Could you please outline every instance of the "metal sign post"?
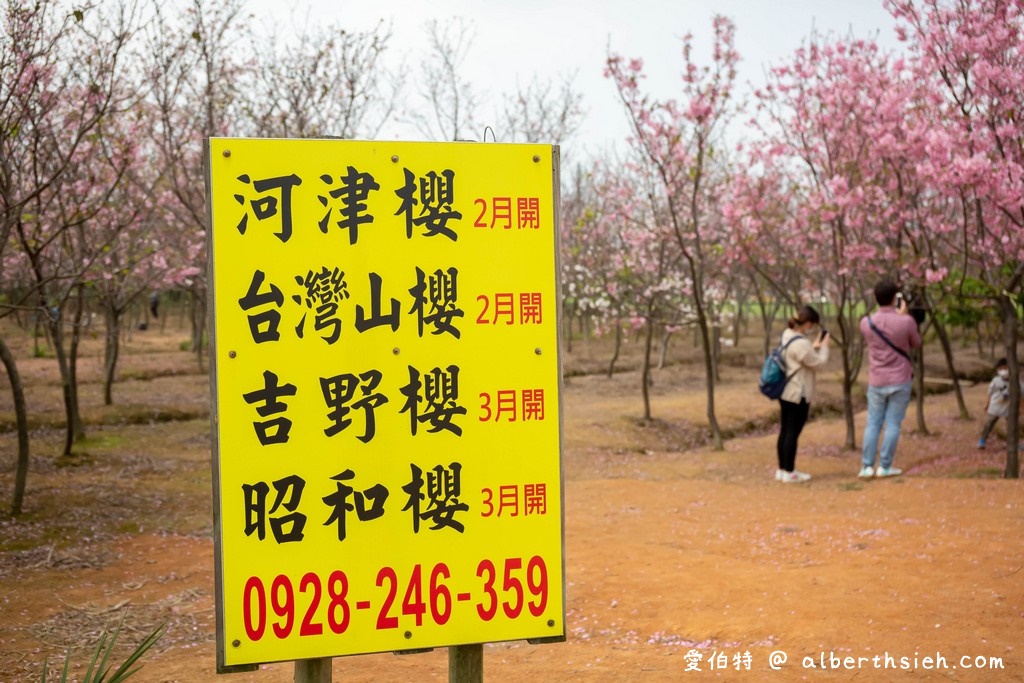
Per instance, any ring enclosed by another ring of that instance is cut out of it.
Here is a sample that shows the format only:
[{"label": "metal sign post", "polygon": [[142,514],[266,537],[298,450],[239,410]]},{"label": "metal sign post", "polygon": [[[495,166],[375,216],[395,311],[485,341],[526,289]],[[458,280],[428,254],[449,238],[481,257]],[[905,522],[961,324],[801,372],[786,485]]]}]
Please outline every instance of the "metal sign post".
[{"label": "metal sign post", "polygon": [[449,651],[449,683],[483,683],[483,644],[470,644],[451,647]]},{"label": "metal sign post", "polygon": [[319,659],[300,660],[296,661],[294,667],[294,679],[295,683],[332,683],[332,658],[317,658]]}]

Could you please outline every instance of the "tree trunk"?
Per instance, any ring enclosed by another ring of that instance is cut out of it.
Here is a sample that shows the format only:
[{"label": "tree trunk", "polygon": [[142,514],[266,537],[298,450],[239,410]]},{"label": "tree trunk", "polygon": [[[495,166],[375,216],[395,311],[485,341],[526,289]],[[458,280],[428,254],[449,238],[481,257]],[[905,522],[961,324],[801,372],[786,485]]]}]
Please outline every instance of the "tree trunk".
[{"label": "tree trunk", "polygon": [[160,332],[162,335],[166,333],[167,322],[169,317],[169,311],[172,300],[168,298],[163,307],[163,314],[158,316],[160,321]]},{"label": "tree trunk", "polygon": [[645,341],[645,350],[643,359],[642,374],[642,392],[644,407],[644,420],[651,421],[650,396],[649,390],[651,371],[651,355],[653,346],[654,326],[650,310],[647,317]]},{"label": "tree trunk", "polygon": [[615,364],[620,354],[623,335],[620,321],[616,320],[615,325],[615,343],[612,357],[609,362],[607,375],[610,380],[613,377]]},{"label": "tree trunk", "polygon": [[736,309],[733,320],[732,335],[733,348],[738,349],[740,345],[741,332],[746,329],[746,317],[744,313],[744,303],[741,301],[737,301]]},{"label": "tree trunk", "polygon": [[573,347],[572,333],[573,315],[571,310],[564,310],[564,317],[561,330],[564,341],[566,353],[572,353]]},{"label": "tree trunk", "polygon": [[760,312],[760,316],[764,333],[763,346],[763,356],[767,357],[771,350],[772,346],[771,342],[773,322],[775,315],[775,311],[774,306],[770,313],[766,298],[758,293],[758,301]]},{"label": "tree trunk", "polygon": [[1003,477],[1010,479],[1019,479],[1019,454],[1018,450],[1020,442],[1019,435],[1021,395],[1020,388],[1020,366],[1017,351],[1018,336],[1017,332],[1018,324],[1016,306],[1014,301],[1007,294],[1003,294],[999,301],[1002,311],[1004,335],[1010,382],[1010,404],[1007,419],[1007,447],[1006,466]]},{"label": "tree trunk", "polygon": [[11,386],[16,423],[18,448],[14,490],[11,514],[16,517],[22,513],[29,463],[29,447],[27,413],[24,391],[13,355],[1,337],[0,339],[0,360],[4,364]]},{"label": "tree trunk", "polygon": [[[31,316],[23,317],[22,309],[18,308],[14,308],[12,313],[17,326],[24,331],[28,331],[26,325],[29,320],[31,320]],[[13,299],[17,301],[17,298]]]},{"label": "tree trunk", "polygon": [[917,428],[918,433],[925,435],[929,434],[925,419],[924,409],[925,397],[925,382],[924,344],[917,350],[915,362],[914,385],[916,396],[915,402],[916,406]]},{"label": "tree trunk", "polygon": [[40,334],[40,328],[42,327],[41,320],[42,314],[36,312],[33,316],[33,353],[34,357],[41,357],[41,349],[39,340]]},{"label": "tree trunk", "polygon": [[962,388],[955,368],[951,342],[948,332],[944,325],[939,319],[932,315],[931,321],[934,326],[938,338],[945,357],[946,362],[952,381],[959,409],[960,419],[967,420],[971,419],[969,411],[964,398]]},{"label": "tree trunk", "polygon": [[666,363],[668,350],[672,333],[666,327],[662,327],[662,335],[659,347],[659,356],[658,369],[663,369]]},{"label": "tree trunk", "polygon": [[72,317],[72,325],[71,340],[69,346],[68,362],[70,395],[73,408],[71,417],[73,437],[75,442],[85,439],[85,431],[82,423],[77,380],[77,362],[85,311],[84,300],[84,293],[85,289],[83,284],[78,284],[75,289],[75,306]]},{"label": "tree trunk", "polygon": [[711,430],[714,450],[725,450],[721,430],[718,424],[715,411],[715,364],[713,358],[714,352],[708,322],[703,304],[700,300],[700,295],[694,296],[697,307],[697,314],[699,331],[703,345],[705,370],[707,401],[707,416]]},{"label": "tree trunk", "polygon": [[[55,307],[48,307],[44,301],[42,308],[43,312],[39,320],[42,327],[46,343],[49,349],[53,349],[55,342],[52,335],[52,329],[51,324],[55,318],[60,316],[59,308]],[[36,354],[38,358],[43,355],[40,350],[37,341],[36,348]]]},{"label": "tree trunk", "polygon": [[114,382],[120,346],[120,328],[121,314],[109,301],[105,308],[106,331],[104,357],[104,384],[103,388],[104,404],[108,406],[113,405],[112,388]]},{"label": "tree trunk", "polygon": [[191,339],[193,353],[196,353],[197,360],[200,371],[204,369],[203,339],[205,332],[207,313],[205,303],[205,298],[196,289],[190,292],[191,298],[192,340]]},{"label": "tree trunk", "polygon": [[856,450],[856,433],[852,395],[854,373],[852,369],[852,362],[850,356],[852,344],[850,343],[851,333],[846,316],[842,314],[842,304],[837,314],[837,320],[844,343],[841,346],[841,353],[843,368],[843,378],[842,382],[843,392],[843,410],[846,427],[846,432],[844,445],[847,450]]},{"label": "tree trunk", "polygon": [[714,322],[712,329],[712,358],[713,376],[716,383],[721,383],[720,367],[721,361],[721,327],[719,322]]},{"label": "tree trunk", "polygon": [[[192,293],[189,291],[189,304],[185,305],[179,289],[177,300],[178,320],[178,329],[179,331],[183,329],[185,325],[186,313],[191,310]],[[191,326],[191,315],[188,315],[189,321]]]},{"label": "tree trunk", "polygon": [[72,397],[72,387],[69,364],[63,344],[62,321],[60,312],[49,318],[48,329],[54,341],[53,347],[58,365],[62,388],[62,395],[65,412],[65,440],[62,455],[70,457],[75,436],[74,427],[75,419],[75,403]]},{"label": "tree trunk", "polygon": [[123,342],[126,344],[131,344],[133,337],[133,330],[139,325],[136,321],[138,317],[138,311],[129,306],[126,310],[127,315],[122,315],[125,324],[119,326],[123,334]]}]

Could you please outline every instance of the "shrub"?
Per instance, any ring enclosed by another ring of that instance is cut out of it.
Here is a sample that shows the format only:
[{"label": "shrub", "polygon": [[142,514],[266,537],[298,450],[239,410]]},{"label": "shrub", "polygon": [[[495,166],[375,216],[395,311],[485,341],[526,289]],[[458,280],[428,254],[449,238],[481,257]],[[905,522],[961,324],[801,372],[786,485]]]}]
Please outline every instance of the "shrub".
[{"label": "shrub", "polygon": [[[124,621],[124,615],[111,635],[105,629],[101,634],[91,660],[81,683],[120,683],[138,671],[141,666],[133,666],[164,634],[167,622],[161,624],[141,642],[131,654],[111,674],[108,663]],[[60,679],[61,683],[67,683],[70,658],[69,654],[65,659]],[[47,683],[48,666],[44,660],[41,683]]]}]

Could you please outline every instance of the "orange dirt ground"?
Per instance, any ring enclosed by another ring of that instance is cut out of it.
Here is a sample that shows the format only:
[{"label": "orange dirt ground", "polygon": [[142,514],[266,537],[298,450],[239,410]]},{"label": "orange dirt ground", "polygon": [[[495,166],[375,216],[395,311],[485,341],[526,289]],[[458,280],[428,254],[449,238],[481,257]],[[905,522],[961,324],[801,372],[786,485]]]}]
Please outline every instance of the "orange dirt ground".
[{"label": "orange dirt ground", "polygon": [[[655,373],[652,423],[643,423],[638,372],[574,377],[564,385],[567,642],[559,644],[496,643],[483,648],[486,681],[638,681],[717,680],[1024,681],[1024,483],[1000,478],[1006,457],[999,437],[983,452],[974,448],[986,386],[981,382],[965,389],[974,420],[959,420],[953,393],[928,395],[924,408],[929,435],[918,434],[912,405],[896,459],[906,475],[878,482],[857,480],[858,454],[844,449],[845,423],[832,411],[814,416],[802,436],[798,467],[814,476],[807,484],[785,485],[773,481],[775,405],[755,392],[756,344],[742,367],[726,367],[717,398],[719,421],[739,434],[720,453],[710,449],[703,432],[705,396],[699,363],[677,363]],[[0,514],[0,682],[39,681],[46,656],[53,674],[70,646],[77,678],[100,631],[127,610],[123,644],[135,644],[156,624],[167,619],[170,631],[144,659],[138,682],[292,681],[292,663],[267,664],[256,672],[216,676],[207,376],[196,373],[194,357],[176,349],[182,334],[164,336],[137,332],[123,361],[113,409],[101,406],[95,362],[83,362],[83,402],[89,437],[72,464],[60,458],[60,404],[53,360],[19,355],[34,421],[33,456],[25,514],[16,520]],[[448,652],[440,649],[419,655],[382,654],[335,658],[334,681],[445,681]],[[9,506],[15,450],[10,393],[4,376],[0,385],[0,491]],[[838,407],[837,360],[825,374],[824,404]],[[589,352],[598,368],[606,351],[584,347],[567,354],[569,369]],[[773,651],[788,658],[775,671],[768,664]],[[864,414],[856,415],[858,443]]]}]

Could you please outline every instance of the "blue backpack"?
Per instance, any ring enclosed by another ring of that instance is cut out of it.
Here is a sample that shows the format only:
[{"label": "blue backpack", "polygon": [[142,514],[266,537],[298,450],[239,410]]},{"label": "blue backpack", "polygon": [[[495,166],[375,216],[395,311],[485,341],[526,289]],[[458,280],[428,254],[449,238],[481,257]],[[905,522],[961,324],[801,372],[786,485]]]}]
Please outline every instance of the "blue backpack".
[{"label": "blue backpack", "polygon": [[764,360],[759,381],[759,389],[763,395],[771,399],[779,399],[789,381],[795,373],[787,375],[784,354],[789,345],[798,339],[803,338],[802,335],[795,335],[784,345],[780,343]]}]

